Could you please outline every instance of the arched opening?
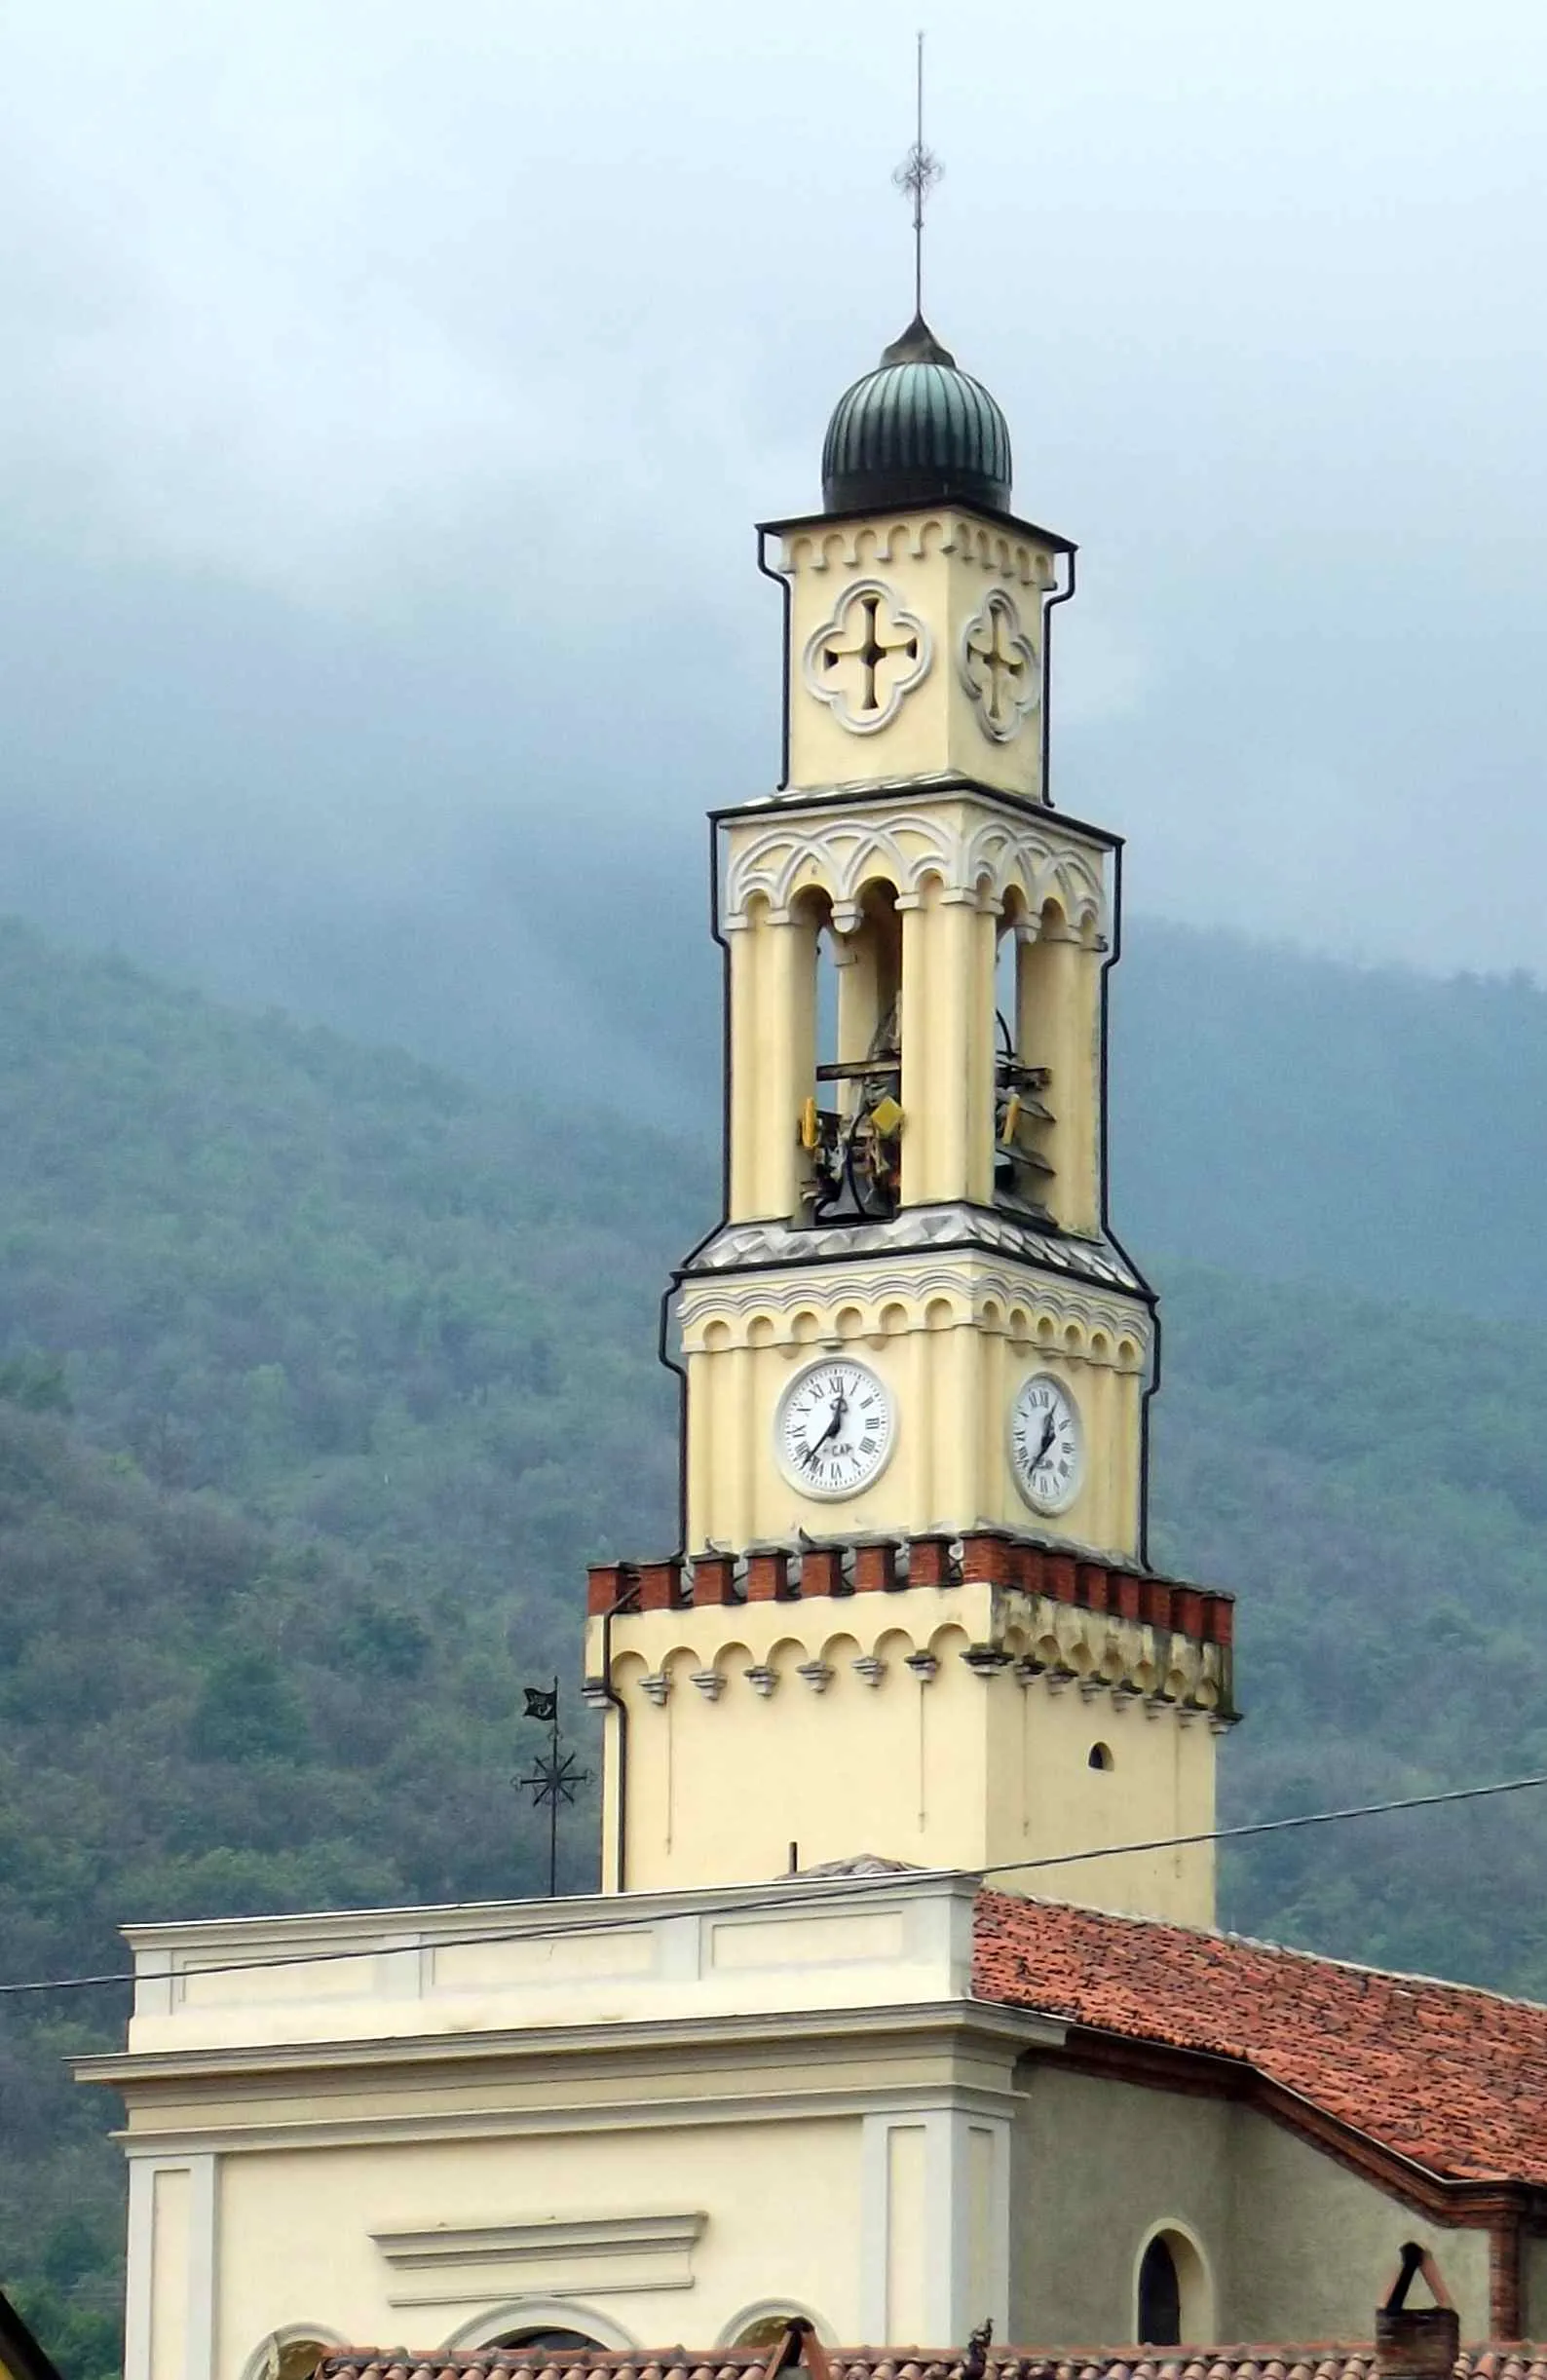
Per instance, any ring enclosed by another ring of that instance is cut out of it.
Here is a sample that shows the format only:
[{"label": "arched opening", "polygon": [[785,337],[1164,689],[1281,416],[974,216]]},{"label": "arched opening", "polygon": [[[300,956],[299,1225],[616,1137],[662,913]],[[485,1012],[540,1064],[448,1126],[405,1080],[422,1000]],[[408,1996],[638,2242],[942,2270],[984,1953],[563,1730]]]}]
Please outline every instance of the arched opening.
[{"label": "arched opening", "polygon": [[1151,2240],[1141,2259],[1138,2288],[1137,2336],[1139,2343],[1155,2346],[1181,2345],[1182,2339],[1182,2302],[1180,2278],[1172,2250],[1163,2234]]},{"label": "arched opening", "polygon": [[758,2316],[744,2324],[728,2344],[737,2348],[771,2348],[778,2344],[786,2334],[793,2317],[787,2312],[770,2312]]},{"label": "arched opening", "polygon": [[585,2302],[572,2302],[562,2298],[529,2297],[485,2307],[474,2319],[461,2325],[442,2342],[446,2350],[504,2351],[539,2357],[599,2350],[605,2353],[632,2353],[638,2343],[607,2317]]},{"label": "arched opening", "polygon": [[1045,1096],[1051,1079],[1037,1039],[1045,1026],[1039,1011],[1037,934],[1018,890],[1006,894],[996,954],[995,1190],[997,1200],[1046,1218],[1052,1171],[1048,1143],[1054,1115]]},{"label": "arched opening", "polygon": [[247,2360],[241,2380],[312,2380],[323,2359],[336,2351],[341,2342],[338,2335],[318,2325],[297,2322],[270,2333]]},{"label": "arched opening", "polygon": [[487,2344],[494,2348],[511,2350],[537,2350],[546,2354],[552,2353],[601,2349],[604,2343],[583,2331],[555,2326],[534,2326],[502,2335]]},{"label": "arched opening", "polygon": [[811,2309],[788,2300],[772,2297],[743,2307],[720,2332],[717,2344],[720,2348],[767,2349],[777,2345],[785,2336],[792,2323],[807,2323],[821,2341],[831,2344],[833,2334],[828,2324]]},{"label": "arched opening", "polygon": [[1212,2293],[1203,2258],[1195,2244],[1176,2226],[1168,2226],[1153,2234],[1143,2248],[1137,2274],[1136,2337],[1139,2344],[1156,2348],[1209,2339],[1213,2328]]},{"label": "arched opening", "polygon": [[817,1019],[815,1087],[802,1119],[802,1138],[812,1168],[811,1208],[813,1221],[888,1217],[896,1211],[900,1190],[901,1071],[901,927],[893,886],[877,880],[862,888],[852,922],[841,932],[829,914],[817,938],[814,1010]]},{"label": "arched opening", "polygon": [[1094,1771],[1111,1773],[1114,1766],[1113,1756],[1110,1747],[1104,1743],[1098,1742],[1091,1746],[1088,1756],[1087,1766]]}]

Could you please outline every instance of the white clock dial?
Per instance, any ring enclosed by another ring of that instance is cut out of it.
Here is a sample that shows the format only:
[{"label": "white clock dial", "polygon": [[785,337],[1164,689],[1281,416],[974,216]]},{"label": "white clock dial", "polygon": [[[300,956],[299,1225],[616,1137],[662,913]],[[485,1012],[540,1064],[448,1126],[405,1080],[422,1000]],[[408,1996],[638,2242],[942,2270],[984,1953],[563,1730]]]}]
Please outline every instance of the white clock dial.
[{"label": "white clock dial", "polygon": [[1061,1512],[1074,1500],[1082,1483],[1084,1460],[1083,1434],[1077,1407],[1066,1385],[1051,1374],[1038,1373],[1026,1379],[1017,1394],[1010,1412],[1009,1442],[1012,1468],[1019,1492],[1033,1508],[1047,1515]]},{"label": "white clock dial", "polygon": [[775,1448],[784,1476],[805,1493],[817,1498],[841,1498],[857,1492],[879,1475],[891,1452],[895,1419],[890,1396],[881,1379],[865,1366],[848,1359],[826,1359],[807,1367],[791,1381],[780,1401],[775,1419]]}]

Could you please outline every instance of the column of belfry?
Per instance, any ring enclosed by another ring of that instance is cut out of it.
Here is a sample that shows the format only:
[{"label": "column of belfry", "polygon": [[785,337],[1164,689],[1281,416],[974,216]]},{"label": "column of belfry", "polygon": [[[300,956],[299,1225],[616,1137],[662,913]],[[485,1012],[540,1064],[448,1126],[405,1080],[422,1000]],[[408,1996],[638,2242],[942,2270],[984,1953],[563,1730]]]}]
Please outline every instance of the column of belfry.
[{"label": "column of belfry", "polygon": [[1230,1598],[1155,1575],[1145,1557],[1146,1421],[1155,1364],[1154,1298],[1106,1225],[1104,977],[1115,948],[1113,836],[1055,812],[1048,797],[1045,702],[1051,608],[1073,590],[1074,547],[1012,511],[1009,434],[1000,407],[918,319],[836,405],[822,453],[823,508],[759,532],[786,599],[785,780],[774,795],[718,813],[718,931],[729,952],[727,1212],[669,1289],[669,1321],[686,1377],[683,1550],[669,1559],[597,1567],[589,1584],[588,1695],[605,1712],[604,1882],[617,1890],[747,1881],[861,1854],[926,1867],[990,1868],[1010,1887],[1206,1923],[1215,1905],[1208,1845],[1058,1867],[1070,1854],[1211,1828],[1216,1736],[1232,1721]]}]

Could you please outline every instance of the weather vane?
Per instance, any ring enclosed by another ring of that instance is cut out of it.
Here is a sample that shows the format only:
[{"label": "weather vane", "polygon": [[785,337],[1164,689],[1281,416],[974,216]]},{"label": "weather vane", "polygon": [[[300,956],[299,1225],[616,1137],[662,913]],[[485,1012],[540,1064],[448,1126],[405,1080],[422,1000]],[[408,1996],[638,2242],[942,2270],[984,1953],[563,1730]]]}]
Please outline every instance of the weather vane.
[{"label": "weather vane", "polygon": [[556,1897],[558,1815],[561,1805],[575,1802],[579,1788],[590,1782],[590,1771],[578,1763],[573,1755],[562,1749],[559,1713],[559,1679],[555,1676],[550,1689],[525,1686],[523,1716],[546,1723],[550,1731],[547,1750],[536,1757],[528,1774],[510,1780],[514,1788],[530,1790],[534,1808],[548,1810],[548,1897]]},{"label": "weather vane", "polygon": [[911,199],[914,236],[916,315],[922,318],[922,277],[924,210],[926,198],[942,176],[944,168],[924,140],[924,32],[921,29],[917,35],[916,79],[916,137],[906,157],[893,173],[894,186]]}]

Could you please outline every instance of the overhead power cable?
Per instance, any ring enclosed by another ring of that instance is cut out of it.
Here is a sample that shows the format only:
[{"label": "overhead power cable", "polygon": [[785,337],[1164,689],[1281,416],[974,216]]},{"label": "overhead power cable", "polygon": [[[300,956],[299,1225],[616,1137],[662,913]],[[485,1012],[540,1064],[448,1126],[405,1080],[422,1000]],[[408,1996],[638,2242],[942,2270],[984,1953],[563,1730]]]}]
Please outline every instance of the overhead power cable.
[{"label": "overhead power cable", "polygon": [[[1547,1772],[1477,1786],[1263,1820],[1190,1833],[1001,1862],[984,1868],[902,1870],[908,1878],[931,1876],[938,1880],[1044,1870],[1068,1865],[1235,1840],[1409,1811],[1488,1799],[1547,1787]],[[414,1954],[423,1947],[441,1949],[558,1939],[578,1931],[589,1934],[637,1929],[645,1920],[639,1913],[442,1937],[431,1943],[369,1943],[328,1950],[305,1949],[262,1957],[200,1963],[185,1972],[206,1977]],[[788,1910],[791,1892],[799,1892],[808,1906],[851,1896],[858,1887],[894,1888],[898,1874],[801,1878],[797,1873],[758,1898],[707,1899],[698,1906],[704,1915]],[[0,1997],[125,1986],[158,1978],[155,1970],[0,1983]]]}]

